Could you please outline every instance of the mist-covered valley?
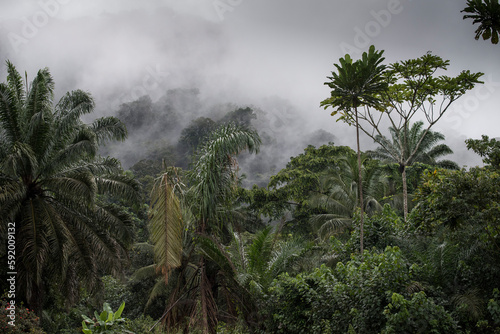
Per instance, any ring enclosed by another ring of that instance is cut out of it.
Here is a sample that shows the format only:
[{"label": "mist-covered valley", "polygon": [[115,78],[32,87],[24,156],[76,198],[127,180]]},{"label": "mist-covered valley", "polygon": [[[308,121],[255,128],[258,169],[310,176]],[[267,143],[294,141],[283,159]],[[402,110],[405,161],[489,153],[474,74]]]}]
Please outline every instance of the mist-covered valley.
[{"label": "mist-covered valley", "polygon": [[302,118],[298,110],[285,100],[275,97],[264,99],[259,106],[253,105],[237,105],[230,102],[213,104],[200,98],[199,89],[172,89],[155,101],[146,95],[134,101],[122,104],[114,115],[126,124],[128,131],[128,137],[124,142],[109,144],[102,153],[114,156],[122,162],[124,168],[134,170],[147,162],[157,167],[156,174],[161,172],[163,163],[167,166],[175,166],[187,169],[198,146],[207,139],[211,132],[222,124],[233,123],[257,130],[262,142],[259,153],[255,155],[242,153],[239,158],[240,173],[246,176],[242,182],[247,187],[255,184],[266,186],[270,176],[284,167],[291,157],[299,154],[309,145],[318,146],[336,141],[334,135],[322,129],[308,129],[306,120]]}]

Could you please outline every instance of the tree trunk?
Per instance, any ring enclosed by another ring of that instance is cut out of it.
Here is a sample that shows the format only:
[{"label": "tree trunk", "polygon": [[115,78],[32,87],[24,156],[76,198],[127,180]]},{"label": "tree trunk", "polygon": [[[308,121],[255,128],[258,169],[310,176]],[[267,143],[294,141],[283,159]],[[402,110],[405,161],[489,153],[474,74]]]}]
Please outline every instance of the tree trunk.
[{"label": "tree trunk", "polygon": [[359,203],[361,216],[360,219],[360,249],[361,257],[363,260],[363,253],[364,249],[363,245],[364,235],[364,204],[363,200],[362,179],[362,168],[361,157],[359,129],[358,116],[357,112],[357,108],[355,108],[356,131],[357,143],[357,149],[358,171],[358,179],[359,177],[358,183]]},{"label": "tree trunk", "polygon": [[407,222],[408,210],[408,192],[407,185],[406,170],[406,166],[404,165],[400,166],[400,168],[402,176],[403,196],[403,206],[404,216],[404,220],[405,224]]}]

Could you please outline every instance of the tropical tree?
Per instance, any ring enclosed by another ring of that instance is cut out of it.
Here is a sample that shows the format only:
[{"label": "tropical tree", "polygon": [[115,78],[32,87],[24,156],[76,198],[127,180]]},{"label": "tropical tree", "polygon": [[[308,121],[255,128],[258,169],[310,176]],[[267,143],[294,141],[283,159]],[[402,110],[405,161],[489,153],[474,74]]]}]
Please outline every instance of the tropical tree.
[{"label": "tropical tree", "polygon": [[378,96],[387,88],[387,83],[383,76],[386,66],[381,64],[385,58],[382,57],[383,51],[376,51],[374,46],[370,46],[368,53],[364,52],[361,59],[354,62],[348,54],[339,59],[340,64],[334,64],[338,72],[332,72],[332,76],[328,78],[332,81],[324,83],[331,88],[331,96],[321,102],[321,106],[336,108],[331,114],[333,116],[340,112],[342,121],[356,125],[356,136],[358,159],[358,170],[359,178],[358,187],[359,205],[361,209],[361,220],[360,251],[363,255],[363,223],[364,219],[363,208],[362,173],[362,168],[360,144],[359,139],[359,121],[358,108],[364,106],[380,108],[380,101]]},{"label": "tropical tree", "polygon": [[[408,171],[408,167],[412,166],[416,163],[420,163],[429,166],[456,170],[460,168],[456,163],[450,160],[437,160],[442,156],[454,153],[446,144],[437,144],[441,141],[445,139],[444,135],[438,132],[428,131],[427,134],[423,137],[424,127],[423,121],[417,121],[410,126],[404,133],[408,133],[406,142],[398,135],[398,131],[392,127],[389,128],[391,139],[381,135],[376,135],[376,141],[385,143],[384,146],[379,146],[376,150],[367,152],[369,155],[386,163],[397,164],[399,168],[392,168],[396,176],[398,172],[400,180],[403,172],[402,164],[407,161],[405,171]],[[414,151],[416,152],[410,160],[408,155]],[[423,141],[416,147],[422,137]]]},{"label": "tropical tree", "polygon": [[[320,183],[319,191],[311,194],[308,200],[310,206],[317,208],[322,208],[325,213],[315,214],[311,217],[311,221],[315,227],[319,237],[322,239],[329,236],[333,233],[338,232],[351,225],[356,212],[360,206],[358,202],[358,188],[359,178],[357,162],[357,155],[347,153],[336,161],[337,168],[333,169],[327,168],[322,174],[319,179]],[[365,198],[363,205],[363,212],[370,214],[383,209],[377,199],[384,197],[385,189],[384,181],[382,177],[382,170],[378,164],[378,161],[372,160],[366,154],[362,154],[362,187]]]},{"label": "tropical tree", "polygon": [[27,304],[40,314],[43,306],[44,292],[49,284],[57,285],[57,290],[64,292],[70,303],[79,292],[79,284],[83,283],[90,289],[96,286],[100,273],[120,271],[127,256],[126,252],[133,239],[131,228],[131,217],[117,206],[109,203],[102,195],[107,194],[116,199],[136,199],[138,184],[123,173],[119,161],[113,158],[102,158],[98,156],[99,145],[111,140],[123,140],[127,134],[125,126],[115,117],[98,118],[90,124],[83,123],[79,118],[93,111],[95,104],[90,94],[79,90],[66,93],[57,104],[53,104],[54,81],[47,68],[40,70],[29,86],[25,88],[22,78],[12,63],[7,61],[7,82],[0,85],[0,233],[2,244],[6,242],[8,233],[14,232],[16,243],[16,264],[12,271],[17,271],[16,283]]},{"label": "tropical tree", "polygon": [[492,44],[498,44],[499,40],[500,26],[500,5],[498,0],[467,0],[467,7],[462,12],[468,13],[463,16],[463,19],[473,18],[473,24],[479,24],[479,26],[474,33],[476,33],[475,38],[477,40],[481,37],[485,40],[491,39]]},{"label": "tropical tree", "polygon": [[[384,76],[389,88],[380,93],[384,105],[383,112],[375,108],[364,107],[358,116],[360,129],[388,152],[394,155],[394,159],[403,158],[398,161],[401,172],[403,188],[403,207],[405,222],[408,214],[408,195],[406,175],[406,168],[419,152],[421,146],[430,130],[443,116],[454,102],[473,88],[478,83],[482,83],[479,79],[484,73],[472,73],[468,71],[463,71],[455,77],[450,77],[443,75],[437,75],[437,71],[447,69],[449,62],[438,56],[432,55],[430,52],[420,58],[403,61],[391,64]],[[404,152],[410,145],[410,123],[417,114],[426,121],[425,125],[419,133],[420,137],[414,139],[413,150],[408,152]],[[400,144],[398,149],[399,153],[392,153],[391,148],[392,143],[383,135],[383,125],[389,123],[393,137],[397,137]]]},{"label": "tropical tree", "polygon": [[[408,161],[407,166],[413,165],[413,163],[418,162],[425,164],[442,168],[457,170],[459,167],[456,163],[450,160],[437,160],[442,156],[454,153],[446,144],[436,144],[440,141],[444,140],[445,136],[438,132],[428,131],[419,146],[417,147],[419,140],[422,136],[424,131],[423,129],[424,123],[419,120],[411,125],[407,131],[408,137],[406,142],[400,142],[400,139],[397,135],[397,131],[392,127],[388,128],[391,135],[391,140],[382,136],[377,136],[377,141],[387,143],[387,145],[378,147],[375,151],[368,152],[370,155],[385,162],[399,163],[402,161]],[[415,153],[411,159],[408,159],[408,155],[415,150]],[[406,146],[402,151],[401,148],[403,145]],[[403,153],[407,156],[402,156]]]},{"label": "tropical tree", "polygon": [[[280,240],[280,229],[274,230],[270,225],[253,236],[250,242],[240,233],[232,232],[232,239],[228,246],[222,247],[221,243],[212,238],[205,237],[200,239],[200,248],[204,255],[215,263],[219,267],[218,275],[222,278],[220,286],[224,296],[233,300],[236,307],[244,317],[248,326],[254,328],[262,325],[262,316],[260,311],[273,281],[279,274],[289,271],[306,249],[304,242],[298,239]],[[233,311],[234,315],[239,315]]]},{"label": "tropical tree", "polygon": [[[228,123],[212,133],[206,142],[198,149],[193,167],[188,173],[189,188],[183,196],[181,203],[176,193],[174,183],[166,176],[160,178],[152,194],[152,206],[151,235],[155,245],[156,263],[167,281],[174,270],[181,273],[182,280],[177,279],[178,284],[167,305],[165,316],[170,317],[179,310],[178,304],[180,300],[188,300],[184,303],[185,313],[190,317],[188,327],[200,328],[205,333],[214,333],[218,322],[217,307],[213,292],[217,286],[217,277],[212,264],[204,255],[199,253],[196,248],[196,241],[198,237],[218,238],[223,236],[231,219],[229,214],[232,201],[235,197],[238,182],[236,154],[246,149],[252,152],[257,152],[260,145],[260,139],[255,131]],[[182,254],[178,249],[184,230],[187,225],[190,235],[182,245],[184,248],[188,242],[189,252],[188,256],[183,261]],[[172,322],[172,327],[179,326],[179,323]],[[188,213],[182,215],[182,206]]]}]

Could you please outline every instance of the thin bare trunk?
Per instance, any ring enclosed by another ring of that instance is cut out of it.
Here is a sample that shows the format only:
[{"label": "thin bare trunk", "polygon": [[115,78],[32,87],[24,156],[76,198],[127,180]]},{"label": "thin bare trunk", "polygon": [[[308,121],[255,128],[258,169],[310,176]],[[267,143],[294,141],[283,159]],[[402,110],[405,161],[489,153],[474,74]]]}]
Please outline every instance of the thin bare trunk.
[{"label": "thin bare trunk", "polygon": [[361,215],[360,220],[360,249],[361,255],[363,258],[363,253],[364,249],[363,245],[364,233],[364,205],[363,201],[362,178],[362,168],[361,157],[359,129],[357,106],[355,109],[356,128],[357,146],[358,173],[359,173],[358,177],[359,177],[358,183],[359,203]]},{"label": "thin bare trunk", "polygon": [[400,166],[402,176],[403,196],[403,203],[404,219],[405,223],[407,222],[408,210],[408,192],[407,185],[406,170],[406,166],[404,165],[402,166]]}]

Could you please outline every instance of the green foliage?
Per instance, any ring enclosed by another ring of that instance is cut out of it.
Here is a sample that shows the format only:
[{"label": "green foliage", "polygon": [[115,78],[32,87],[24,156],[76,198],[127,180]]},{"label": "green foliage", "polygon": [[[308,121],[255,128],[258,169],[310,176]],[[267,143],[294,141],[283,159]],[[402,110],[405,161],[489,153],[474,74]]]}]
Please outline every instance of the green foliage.
[{"label": "green foliage", "polygon": [[130,293],[127,289],[126,283],[119,282],[121,281],[109,275],[102,277],[102,281],[104,286],[103,291],[103,298],[105,302],[109,304],[112,309],[119,308],[122,302],[124,301],[128,302],[132,302],[132,298]]},{"label": "green foliage", "polygon": [[247,107],[245,108],[239,108],[233,111],[228,112],[218,123],[222,124],[226,124],[233,123],[240,126],[249,127],[251,126],[251,120],[258,118],[252,108]]},{"label": "green foliage", "polygon": [[190,122],[190,125],[183,129],[179,141],[179,145],[188,149],[188,154],[192,154],[200,144],[204,142],[217,127],[217,123],[209,118],[204,117],[200,117]]},{"label": "green foliage", "polygon": [[200,220],[203,224],[208,223],[209,227],[219,229],[217,225],[220,221],[221,207],[227,208],[231,205],[234,198],[237,182],[237,178],[236,171],[237,163],[235,155],[247,149],[251,153],[257,153],[259,149],[261,141],[256,131],[232,124],[222,126],[212,133],[209,138],[198,150],[196,154],[196,159],[192,169],[188,174],[191,185],[192,185],[187,195],[189,198],[192,211],[196,218]]},{"label": "green foliage", "polygon": [[[384,70],[380,79],[384,85],[384,89],[378,92],[377,98],[381,99],[378,105],[365,107],[362,112],[355,112],[357,127],[381,146],[385,153],[389,154],[400,166],[403,186],[403,210],[406,221],[408,211],[408,195],[405,168],[418,152],[420,146],[424,141],[431,127],[438,122],[450,106],[454,102],[477,84],[482,82],[478,80],[484,73],[472,73],[467,70],[454,77],[439,75],[438,71],[447,69],[450,62],[428,52],[427,54],[419,58],[402,61],[394,63]],[[410,123],[414,116],[421,114],[428,123],[413,141],[412,148],[400,143],[410,143]],[[393,125],[390,131],[392,137],[397,139],[400,145],[395,145],[382,133],[381,124],[386,124],[384,120]]]},{"label": "green foliage", "polygon": [[153,103],[149,96],[145,95],[132,102],[124,103],[120,106],[117,112],[118,118],[124,122],[131,134],[141,131],[142,132],[150,131],[155,125],[163,131],[171,131],[177,127],[179,123],[179,117],[171,107],[163,106],[157,103]]},{"label": "green foliage", "polygon": [[475,39],[477,40],[481,37],[485,40],[491,39],[491,44],[498,44],[499,40],[500,26],[500,5],[498,0],[467,0],[467,7],[462,12],[468,13],[463,16],[463,19],[473,18],[473,24],[479,23],[479,27],[475,30]]},{"label": "green foliage", "polygon": [[[390,205],[386,204],[381,212],[378,212],[371,216],[367,217],[364,224],[365,240],[365,244],[368,250],[374,248],[378,250],[383,251],[387,246],[394,245],[394,239],[401,237],[405,234],[406,229],[402,220],[391,207]],[[355,223],[349,240],[340,247],[339,252],[347,253],[348,252],[353,253],[356,251],[359,240],[359,223]],[[355,216],[355,220],[359,222],[359,217]]]},{"label": "green foliage", "polygon": [[[215,292],[220,288],[222,294],[226,295],[227,313],[231,316],[237,315],[233,305],[238,303],[232,300],[236,293],[220,283],[225,278],[217,275],[218,269],[216,265],[207,255],[217,256],[216,260],[224,259],[218,240],[228,231],[230,219],[238,184],[236,155],[242,151],[257,152],[261,142],[257,132],[232,123],[222,126],[210,134],[207,140],[198,148],[192,169],[188,173],[189,188],[184,195],[177,197],[175,189],[179,184],[168,179],[168,175],[164,175],[159,186],[152,194],[152,216],[151,225],[156,228],[151,232],[155,249],[156,265],[139,270],[144,273],[156,268],[162,271],[164,280],[157,282],[151,294],[158,296],[160,290],[170,289],[165,316],[166,326],[170,329],[199,329],[206,333],[215,333],[219,317]],[[232,282],[233,278],[230,271],[226,281]]]},{"label": "green foliage", "polygon": [[467,225],[482,226],[482,230],[478,236],[483,240],[487,240],[494,245],[498,245],[500,241],[500,175],[496,172],[478,168],[473,168],[468,171],[464,170],[456,171],[437,170],[433,172],[427,172],[424,177],[424,181],[416,196],[418,204],[413,215],[413,220],[419,229],[426,231],[434,230],[440,225],[448,226],[452,228],[462,227]]},{"label": "green foliage", "polygon": [[239,324],[235,326],[233,325],[228,325],[224,323],[220,322],[219,323],[217,329],[217,334],[247,334],[251,333],[246,327]]},{"label": "green foliage", "polygon": [[374,46],[371,45],[368,52],[364,52],[361,59],[354,62],[348,54],[338,60],[340,64],[334,64],[338,72],[332,72],[332,76],[327,78],[332,81],[324,83],[331,88],[331,97],[322,101],[320,106],[337,108],[330,114],[334,117],[339,111],[342,115],[338,118],[351,125],[354,124],[357,112],[356,108],[363,105],[375,107],[380,107],[380,100],[378,95],[387,88],[387,82],[383,81],[383,76],[386,66],[381,64],[385,58],[382,55],[384,51],[376,51]]},{"label": "green foliage", "polygon": [[390,301],[390,295],[394,292],[402,293],[410,281],[412,275],[410,268],[397,247],[387,247],[383,253],[364,251],[364,262],[360,262],[361,256],[355,257],[345,264],[339,263],[334,270],[322,265],[312,273],[302,273],[293,278],[286,274],[281,275],[274,283],[270,290],[267,313],[269,313],[268,332],[279,333],[346,333],[350,327],[357,333],[371,333],[380,331],[386,325],[382,315],[385,307]]},{"label": "green foliage", "polygon": [[428,299],[424,292],[414,293],[410,300],[397,293],[393,293],[391,297],[391,303],[385,307],[384,313],[387,319],[387,324],[381,334],[411,333],[433,333],[448,334],[460,333],[457,323],[447,311],[441,306],[436,305],[431,299]]},{"label": "green foliage", "polygon": [[500,170],[500,142],[495,139],[489,139],[489,136],[483,135],[481,139],[467,139],[466,142],[467,148],[472,150],[483,158],[483,162],[488,166],[493,169]]},{"label": "green foliage", "polygon": [[125,306],[125,302],[123,302],[115,313],[114,313],[108,303],[103,303],[103,311],[99,314],[96,310],[94,313],[94,318],[92,319],[86,316],[87,315],[82,315],[83,319],[82,324],[82,332],[86,334],[99,333],[115,333],[120,334],[127,333],[131,333],[130,331],[126,330],[124,324],[126,319],[121,317],[121,315]]},{"label": "green foliage", "polygon": [[374,46],[371,45],[368,52],[364,52],[361,58],[354,63],[348,54],[343,58],[339,59],[340,65],[335,64],[338,73],[332,72],[332,77],[328,78],[332,81],[324,83],[331,88],[331,97],[321,102],[325,109],[330,106],[336,109],[330,115],[335,116],[339,111],[341,115],[338,120],[342,120],[350,125],[356,126],[358,180],[357,185],[358,189],[357,196],[359,200],[356,204],[361,209],[360,222],[361,227],[360,240],[360,250],[362,254],[364,249],[363,240],[364,210],[362,165],[360,143],[360,134],[359,113],[358,108],[363,107],[367,108],[372,107],[381,111],[383,106],[380,97],[383,92],[387,90],[388,84],[384,77],[386,65],[381,64],[385,58],[382,57],[384,51],[376,51]]},{"label": "green foliage", "polygon": [[[445,139],[444,135],[438,132],[430,131],[425,132],[423,121],[417,121],[411,125],[407,124],[406,129],[401,130],[394,127],[390,127],[391,141],[380,135],[376,136],[376,141],[383,144],[374,151],[369,153],[374,157],[386,162],[391,162],[403,164],[410,166],[417,162],[429,165],[451,169],[458,169],[458,165],[450,160],[438,161],[437,159],[445,155],[454,153],[446,144],[436,144]],[[403,137],[401,131],[405,134]]]},{"label": "green foliage", "polygon": [[[272,177],[267,189],[256,187],[250,190],[241,190],[240,195],[243,201],[249,203],[250,209],[275,219],[280,219],[286,212],[291,211],[294,219],[285,225],[285,231],[302,235],[317,235],[318,229],[313,226],[332,225],[327,223],[341,219],[350,221],[357,204],[357,193],[356,186],[358,181],[357,165],[355,152],[347,146],[337,146],[330,143],[317,148],[311,146],[307,147],[302,154],[291,158],[287,166]],[[364,189],[371,195],[379,194],[380,176],[376,162],[363,158]],[[370,196],[366,204],[367,210],[372,211],[367,207],[376,202],[370,200]],[[310,217],[316,216],[315,222],[311,225]],[[322,230],[328,230],[327,226]]]},{"label": "green foliage", "polygon": [[[277,278],[270,290],[268,306],[269,319],[267,325],[267,331],[274,333],[302,333],[309,332],[322,333],[326,328],[330,326],[330,318],[335,314],[335,310],[332,306],[336,301],[334,298],[336,293],[328,287],[336,287],[337,282],[331,270],[324,265],[310,274],[300,274],[296,277],[291,277],[286,273]],[[342,310],[339,310],[340,316]]]},{"label": "green foliage", "polygon": [[349,147],[343,146],[336,146],[332,143],[317,148],[309,146],[299,155],[291,158],[286,167],[270,178],[268,189],[260,188],[255,186],[250,190],[242,190],[240,194],[244,200],[250,204],[250,208],[260,213],[279,220],[287,210],[295,211],[295,216],[308,216],[314,212],[319,213],[308,205],[307,201],[311,194],[320,191],[320,177],[327,169],[340,171],[337,161],[347,154],[354,155],[354,153]]},{"label": "green foliage", "polygon": [[493,298],[489,300],[488,305],[488,310],[490,313],[492,317],[493,321],[496,326],[500,326],[500,294],[499,289],[494,289],[493,294]]},{"label": "green foliage", "polygon": [[[307,201],[308,205],[320,212],[312,215],[310,221],[313,225],[313,228],[321,240],[334,234],[339,234],[343,232],[348,228],[352,226],[354,216],[360,205],[358,198],[359,189],[358,186],[360,174],[358,174],[357,157],[353,154],[347,154],[336,161],[337,168],[332,169],[328,168],[320,175],[320,184],[316,192],[312,192]],[[361,165],[362,187],[364,195],[364,204],[363,211],[370,215],[374,214],[382,210],[382,207],[376,198],[382,198],[385,193],[385,183],[382,174],[382,170],[377,161],[371,160],[364,153],[361,157]]]},{"label": "green foliage", "polygon": [[160,334],[165,333],[158,324],[158,321],[148,316],[142,315],[134,319],[126,319],[125,324],[126,329],[134,333],[140,334],[143,333]]},{"label": "green foliage", "polygon": [[13,309],[9,299],[0,299],[0,332],[7,334],[19,334],[24,333],[43,334],[47,333],[40,328],[40,318],[36,315],[34,311],[24,307],[24,305],[15,303]]}]

